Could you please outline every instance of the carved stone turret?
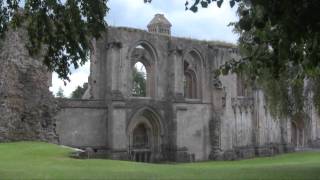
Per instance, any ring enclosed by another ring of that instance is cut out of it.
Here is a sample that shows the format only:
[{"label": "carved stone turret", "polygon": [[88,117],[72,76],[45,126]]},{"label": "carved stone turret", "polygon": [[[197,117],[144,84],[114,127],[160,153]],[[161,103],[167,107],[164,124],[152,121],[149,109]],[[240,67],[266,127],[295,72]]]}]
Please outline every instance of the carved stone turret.
[{"label": "carved stone turret", "polygon": [[155,16],[148,25],[147,27],[149,32],[157,33],[171,36],[171,28],[172,24],[167,20],[163,14],[156,14]]}]

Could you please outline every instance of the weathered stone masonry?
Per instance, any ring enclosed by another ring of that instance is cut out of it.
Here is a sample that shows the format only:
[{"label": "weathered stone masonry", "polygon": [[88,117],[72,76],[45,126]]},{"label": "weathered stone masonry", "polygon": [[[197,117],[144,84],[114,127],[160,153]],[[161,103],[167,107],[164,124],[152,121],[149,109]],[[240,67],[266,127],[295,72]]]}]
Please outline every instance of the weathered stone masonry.
[{"label": "weathered stone masonry", "polygon": [[[58,114],[58,132],[62,144],[83,148],[89,147],[98,152],[107,153],[110,158],[119,159],[129,159],[139,161],[198,161],[212,159],[234,159],[270,155],[290,151],[295,147],[302,147],[310,145],[320,138],[319,119],[316,113],[311,109],[307,124],[302,122],[295,126],[290,119],[284,120],[277,120],[272,118],[266,107],[262,90],[243,87],[241,77],[233,74],[215,79],[212,72],[229,59],[240,57],[235,46],[221,43],[201,41],[170,36],[170,31],[171,24],[161,15],[157,15],[148,26],[150,32],[137,29],[118,27],[109,27],[103,38],[93,42],[94,48],[91,57],[91,73],[89,79],[89,89],[84,97],[89,100],[70,101],[64,102],[63,110]],[[132,70],[135,62],[140,62],[146,67],[147,75],[147,97],[133,97],[132,92]],[[305,122],[305,118],[298,121]]]},{"label": "weathered stone masonry", "polygon": [[[233,74],[214,78],[213,71],[231,58],[239,58],[236,46],[223,43],[202,41],[171,36],[170,22],[162,15],[157,15],[148,26],[149,32],[137,29],[117,27],[109,27],[101,39],[93,41],[93,50],[91,56],[91,73],[89,79],[89,88],[82,100],[62,99],[57,103],[48,90],[50,79],[40,57],[30,57],[25,47],[26,35],[23,30],[9,31],[0,46],[0,142],[18,140],[43,140],[86,149],[97,156],[102,155],[111,158],[150,162],[167,161],[193,161],[247,158],[255,156],[263,156],[290,151],[296,147],[319,146],[320,132],[319,116],[312,104],[312,99],[307,99],[305,108],[307,115],[278,120],[273,118],[266,107],[263,93],[260,89],[244,88],[242,76]],[[146,70],[146,97],[137,97],[133,95],[133,66],[138,62],[142,63]]]},{"label": "weathered stone masonry", "polygon": [[0,127],[0,142],[23,140],[40,140],[58,143],[58,137],[55,131],[56,126],[54,117],[57,111],[57,104],[49,89],[51,77],[46,68],[43,64],[41,58],[37,57],[30,57],[28,51],[25,47],[26,37],[26,32],[21,29],[18,29],[14,31],[11,30],[6,33],[6,37],[0,44]]}]

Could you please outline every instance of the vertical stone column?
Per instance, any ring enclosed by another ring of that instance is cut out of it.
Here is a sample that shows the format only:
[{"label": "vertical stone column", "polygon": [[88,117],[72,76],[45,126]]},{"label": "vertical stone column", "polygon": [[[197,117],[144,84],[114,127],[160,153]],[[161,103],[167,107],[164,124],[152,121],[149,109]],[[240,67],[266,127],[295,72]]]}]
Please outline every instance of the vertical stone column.
[{"label": "vertical stone column", "polygon": [[253,99],[252,116],[252,130],[251,132],[252,136],[251,138],[252,144],[255,149],[257,155],[259,155],[258,150],[258,149],[260,145],[260,131],[259,126],[260,128],[259,121],[260,110],[261,104],[260,106],[259,90],[257,89],[253,91]]},{"label": "vertical stone column", "polygon": [[219,160],[223,159],[223,156],[221,148],[221,121],[222,113],[224,110],[226,106],[226,95],[223,87],[221,82],[218,77],[214,78],[214,76],[211,81],[210,85],[212,88],[211,92],[212,106],[212,118],[209,122],[209,133],[210,137],[211,151],[209,157],[209,159],[214,160]]},{"label": "vertical stone column", "polygon": [[182,50],[176,47],[176,48],[169,51],[169,56],[172,66],[171,68],[173,76],[173,82],[172,89],[175,99],[184,99],[184,71],[182,54]]},{"label": "vertical stone column", "polygon": [[89,87],[89,92],[87,93],[85,98],[90,99],[103,99],[105,96],[106,92],[106,88],[105,84],[107,83],[106,75],[107,76],[107,69],[106,62],[107,64],[106,54],[107,54],[105,41],[106,37],[103,37],[98,40],[93,39],[92,41],[93,49],[91,50],[90,61],[90,66]]},{"label": "vertical stone column", "polygon": [[126,127],[126,118],[127,120],[126,112],[125,103],[121,101],[113,101],[111,105],[109,110],[108,127],[108,139],[110,151],[111,158],[114,159],[128,159],[128,150],[127,148],[129,144],[129,141],[127,136]]},{"label": "vertical stone column", "polygon": [[221,144],[221,121],[220,114],[213,112],[213,115],[212,120],[209,121],[209,133],[210,137],[211,151],[209,157],[209,159],[213,160],[217,160],[222,159]]},{"label": "vertical stone column", "polygon": [[120,65],[121,55],[120,51],[122,47],[122,43],[120,42],[114,42],[116,41],[108,43],[107,48],[107,61],[108,59],[107,66],[107,71],[109,72],[105,78],[109,78],[108,79],[107,85],[111,92],[112,99],[117,99],[115,100],[123,99],[123,94],[120,89],[120,80],[121,74],[120,70],[121,66]]},{"label": "vertical stone column", "polygon": [[128,155],[127,146],[128,142],[126,132],[126,113],[125,104],[123,101],[123,93],[121,90],[121,78],[122,74],[121,69],[122,65],[121,64],[121,56],[122,42],[112,41],[107,44],[107,58],[106,67],[107,71],[106,76],[107,81],[105,86],[108,91],[107,99],[111,100],[109,105],[108,124],[108,143],[110,150],[110,157],[113,159],[128,159]]}]

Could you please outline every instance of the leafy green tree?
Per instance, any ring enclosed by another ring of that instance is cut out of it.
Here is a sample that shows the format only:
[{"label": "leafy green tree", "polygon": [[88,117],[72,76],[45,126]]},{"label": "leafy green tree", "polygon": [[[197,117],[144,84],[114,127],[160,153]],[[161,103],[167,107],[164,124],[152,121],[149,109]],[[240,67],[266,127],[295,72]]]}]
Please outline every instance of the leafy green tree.
[{"label": "leafy green tree", "polygon": [[145,97],[146,95],[146,77],[144,72],[140,71],[139,72],[135,66],[133,69],[133,88],[132,90],[133,96]]},{"label": "leafy green tree", "polygon": [[60,78],[67,80],[70,73],[70,66],[73,65],[76,69],[87,61],[88,53],[90,49],[90,40],[93,38],[99,38],[101,32],[105,30],[106,26],[106,23],[104,19],[108,10],[107,4],[107,0],[67,0],[63,1],[59,0],[26,0],[22,1],[18,0],[0,0],[0,38],[4,37],[6,31],[11,28],[16,28],[22,26],[27,30],[29,41],[27,47],[31,55],[37,55],[41,51],[45,50],[44,61],[51,71],[57,72]]},{"label": "leafy green tree", "polygon": [[56,97],[61,98],[65,98],[64,93],[64,91],[60,86],[57,93],[56,92]]},{"label": "leafy green tree", "polygon": [[[232,60],[224,65],[217,74],[244,71],[250,79],[264,88],[268,98],[276,108],[280,107],[287,107],[281,110],[283,114],[292,114],[300,111],[305,98],[303,87],[306,80],[312,85],[314,102],[320,110],[320,82],[320,63],[319,59],[320,53],[320,17],[318,13],[320,6],[319,0],[302,0],[298,1],[284,0],[228,0],[231,7],[237,5],[238,9],[239,21],[232,24],[240,35],[239,44],[243,59],[239,60]],[[108,10],[107,5],[107,0],[68,0],[64,1],[54,0],[25,0],[23,4],[18,0],[0,0],[0,38],[4,37],[6,31],[10,28],[15,28],[23,25],[27,30],[29,38],[28,48],[31,55],[35,55],[45,48],[44,62],[50,70],[58,72],[60,78],[68,79],[71,64],[76,68],[87,61],[87,56],[90,49],[90,38],[100,38],[100,33],[105,30],[106,24],[104,18]],[[186,9],[197,13],[200,7],[205,8],[214,3],[220,8],[225,0],[195,0],[185,3]],[[144,0],[144,2],[151,2],[151,0]]]},{"label": "leafy green tree", "polygon": [[[320,38],[319,34],[320,26],[320,17],[314,16],[320,8],[320,2],[315,0],[305,1],[277,1],[273,0],[269,1],[255,1],[253,0],[240,2],[238,10],[239,21],[233,24],[236,32],[240,34],[239,47],[244,58],[239,61],[232,61],[221,69],[229,69],[232,71],[243,71],[256,83],[264,90],[269,107],[274,115],[285,116],[293,116],[305,113],[303,108],[308,97],[313,93],[313,100],[319,112],[320,108],[319,104],[320,100],[320,95],[317,90],[319,88],[320,72],[320,44],[319,46]],[[306,81],[308,85],[307,90],[305,87]]]},{"label": "leafy green tree", "polygon": [[85,93],[88,88],[88,83],[84,83],[82,86],[78,86],[73,92],[72,91],[71,98],[76,99],[81,99]]},{"label": "leafy green tree", "polygon": [[[274,110],[274,115],[287,116],[304,113],[303,108],[305,102],[310,94],[313,94],[313,101],[320,113],[320,35],[320,15],[319,17],[320,4],[320,0],[301,0],[297,1],[287,0],[195,0],[185,2],[186,9],[196,12],[201,8],[206,8],[212,4],[216,4],[220,8],[225,1],[233,8],[237,4],[239,21],[230,24],[235,27],[235,32],[240,35],[239,42],[239,47],[242,57],[240,60],[231,60],[228,62],[217,71],[217,75],[224,74],[231,72],[242,72],[256,85],[263,88],[270,108]],[[306,81],[309,88],[305,88]]]}]

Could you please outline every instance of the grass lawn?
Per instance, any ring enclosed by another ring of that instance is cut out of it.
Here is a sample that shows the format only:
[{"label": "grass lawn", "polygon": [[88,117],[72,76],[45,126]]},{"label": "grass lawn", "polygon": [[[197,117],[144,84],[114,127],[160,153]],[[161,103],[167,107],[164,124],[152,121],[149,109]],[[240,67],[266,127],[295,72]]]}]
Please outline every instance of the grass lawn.
[{"label": "grass lawn", "polygon": [[297,179],[320,179],[320,152],[310,152],[286,154],[268,158],[259,158],[248,160],[221,162],[209,162],[191,163],[170,165],[158,164],[148,164],[122,161],[104,160],[81,160],[69,158],[68,155],[72,150],[60,147],[56,145],[36,142],[20,142],[18,143],[6,143],[0,144],[0,179],[42,179],[40,180],[51,179],[57,180],[64,179],[152,179],[193,179],[197,180],[208,179],[243,179],[247,180],[252,179],[286,179],[290,180]]}]

